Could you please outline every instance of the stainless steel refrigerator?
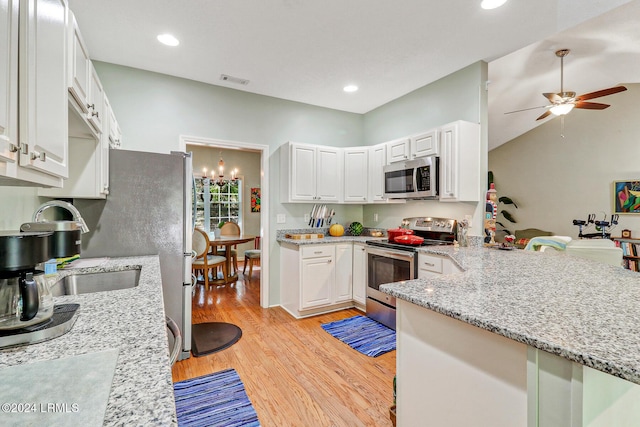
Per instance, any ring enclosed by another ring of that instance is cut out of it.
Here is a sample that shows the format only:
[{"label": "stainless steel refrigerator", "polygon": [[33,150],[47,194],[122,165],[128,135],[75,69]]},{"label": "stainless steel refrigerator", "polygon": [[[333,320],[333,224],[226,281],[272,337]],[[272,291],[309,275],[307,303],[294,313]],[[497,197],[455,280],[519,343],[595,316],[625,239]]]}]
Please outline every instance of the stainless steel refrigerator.
[{"label": "stainless steel refrigerator", "polygon": [[184,340],[180,359],[190,358],[191,342],[192,284],[191,279],[192,201],[193,177],[191,153],[175,153],[165,154],[120,150],[110,150],[110,190],[106,200],[73,200],[92,231],[82,236],[82,258],[107,256],[111,257],[134,256],[158,254],[160,261],[165,311],[179,326]]}]

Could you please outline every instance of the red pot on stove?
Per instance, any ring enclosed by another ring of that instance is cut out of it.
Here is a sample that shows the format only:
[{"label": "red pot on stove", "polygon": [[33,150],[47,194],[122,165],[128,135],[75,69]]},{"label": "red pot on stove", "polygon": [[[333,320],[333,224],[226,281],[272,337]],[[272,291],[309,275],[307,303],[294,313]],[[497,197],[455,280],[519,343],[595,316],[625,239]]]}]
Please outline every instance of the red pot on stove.
[{"label": "red pot on stove", "polygon": [[387,230],[387,234],[389,242],[395,242],[395,238],[399,236],[406,235],[410,235],[414,234],[413,230],[405,229],[401,228],[398,228],[394,229],[389,229]]}]

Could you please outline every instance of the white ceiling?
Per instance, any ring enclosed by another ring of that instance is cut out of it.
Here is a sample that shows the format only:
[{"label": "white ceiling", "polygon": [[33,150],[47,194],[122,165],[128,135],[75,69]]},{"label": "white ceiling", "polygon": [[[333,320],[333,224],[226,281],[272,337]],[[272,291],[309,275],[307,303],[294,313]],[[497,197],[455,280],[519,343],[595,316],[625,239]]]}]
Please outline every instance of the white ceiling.
[{"label": "white ceiling", "polygon": [[[632,51],[627,45],[622,49],[608,27],[602,33],[592,32],[584,40],[578,33],[566,38],[542,40],[630,0],[512,0],[498,10],[486,11],[479,7],[480,0],[322,0],[68,0],[78,22],[92,59],[148,70],[260,94],[356,113],[365,113],[401,96],[480,60],[490,62],[490,147],[496,146],[532,128],[537,113],[520,113],[503,117],[503,111],[545,104],[540,92],[559,90],[559,62],[553,53],[556,46],[572,48],[573,52],[566,60],[565,82],[568,89],[581,93],[610,86],[627,78],[617,77],[601,68],[599,62],[608,52],[628,61]],[[631,24],[638,21],[640,0],[628,3],[635,18],[622,13],[626,35],[638,42],[637,31]],[[180,39],[180,46],[173,48],[158,44],[155,36],[166,31]],[[249,85],[243,86],[221,81],[220,73],[250,80]],[[347,83],[360,86],[359,92],[348,94],[341,90]],[[593,76],[593,82],[580,83],[576,74]]]}]

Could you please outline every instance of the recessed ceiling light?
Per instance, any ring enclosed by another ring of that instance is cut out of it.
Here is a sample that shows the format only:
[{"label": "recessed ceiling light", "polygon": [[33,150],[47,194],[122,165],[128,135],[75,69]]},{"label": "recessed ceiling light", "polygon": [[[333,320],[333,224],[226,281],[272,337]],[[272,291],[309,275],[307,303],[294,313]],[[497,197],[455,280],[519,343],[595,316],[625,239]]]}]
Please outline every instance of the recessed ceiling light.
[{"label": "recessed ceiling light", "polygon": [[483,0],[481,4],[481,7],[488,10],[497,8],[503,5],[508,0]]},{"label": "recessed ceiling light", "polygon": [[157,36],[158,41],[168,46],[175,46],[179,45],[179,42],[177,38],[170,34],[161,34]]},{"label": "recessed ceiling light", "polygon": [[358,90],[358,86],[354,85],[348,85],[343,88],[344,91],[349,93],[354,92],[355,92]]}]

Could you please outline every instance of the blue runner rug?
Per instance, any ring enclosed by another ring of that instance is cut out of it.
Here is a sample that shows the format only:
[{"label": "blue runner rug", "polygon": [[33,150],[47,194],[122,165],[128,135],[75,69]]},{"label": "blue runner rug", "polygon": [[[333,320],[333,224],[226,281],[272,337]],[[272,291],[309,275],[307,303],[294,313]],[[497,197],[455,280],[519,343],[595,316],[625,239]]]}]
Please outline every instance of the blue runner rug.
[{"label": "blue runner rug", "polygon": [[396,349],[396,336],[395,331],[365,316],[356,316],[354,317],[320,325],[324,330],[339,340],[344,342],[361,353],[371,357],[376,357],[380,355]]},{"label": "blue runner rug", "polygon": [[210,427],[215,426],[224,427],[247,426],[256,427],[260,426],[257,415],[247,395],[243,384],[235,369],[228,369],[223,371],[192,379],[174,383],[174,392],[178,422],[178,426],[199,427]]}]

